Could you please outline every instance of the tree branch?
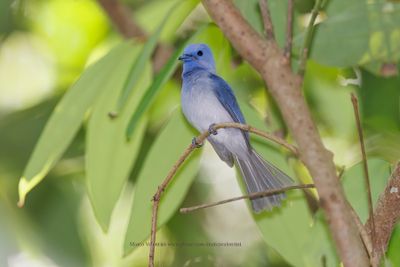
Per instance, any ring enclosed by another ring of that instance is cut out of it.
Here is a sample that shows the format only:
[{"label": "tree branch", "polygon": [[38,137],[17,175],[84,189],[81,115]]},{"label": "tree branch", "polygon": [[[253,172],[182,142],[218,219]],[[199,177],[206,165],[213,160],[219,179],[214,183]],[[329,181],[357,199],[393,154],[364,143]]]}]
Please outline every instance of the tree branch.
[{"label": "tree branch", "polygon": [[370,235],[372,233],[373,229],[372,221],[379,225],[376,229],[374,248],[375,248],[372,260],[372,266],[379,266],[380,261],[382,257],[385,254],[391,235],[396,224],[400,219],[400,163],[398,163],[395,169],[391,175],[391,178],[388,183],[384,192],[380,196],[377,204],[375,210],[374,215],[369,218],[366,224],[366,230]]},{"label": "tree branch", "polygon": [[[127,6],[123,5],[120,1],[116,0],[97,0],[103,8],[116,28],[126,39],[135,38],[140,42],[144,42],[148,39],[148,34],[136,23],[132,14]],[[158,73],[165,64],[171,55],[172,55],[173,49],[170,45],[159,43],[155,51],[152,59],[153,65],[153,69],[154,73]]]},{"label": "tree branch", "polygon": [[269,196],[285,192],[290,190],[297,189],[303,189],[314,188],[314,184],[303,184],[301,185],[296,185],[275,189],[259,192],[254,193],[237,197],[235,197],[215,202],[207,204],[203,204],[191,207],[181,208],[180,211],[182,213],[187,213],[202,209],[203,209],[216,206],[244,199],[252,199]]},{"label": "tree branch", "polygon": [[[185,150],[178,160],[171,169],[164,180],[162,184],[158,187],[157,191],[153,197],[153,205],[152,214],[150,242],[149,261],[149,267],[154,267],[154,259],[155,247],[157,224],[159,202],[161,198],[161,196],[165,189],[173,178],[180,167],[183,163],[189,156],[196,147],[194,144],[190,144]],[[297,155],[297,149],[293,145],[289,144],[284,140],[277,137],[273,135],[259,130],[251,126],[237,123],[222,123],[213,125],[213,128],[216,130],[226,128],[237,128],[246,131],[254,133],[265,138],[283,146],[289,150],[294,154]],[[205,131],[199,135],[196,139],[196,143],[200,144],[204,142],[206,138],[210,135],[210,131]]]},{"label": "tree branch", "polygon": [[268,1],[266,0],[259,0],[259,4],[263,20],[264,28],[267,40],[273,40],[275,39],[274,34],[274,30],[268,6]]},{"label": "tree branch", "polygon": [[144,42],[147,38],[147,33],[138,25],[134,22],[133,17],[130,13],[129,9],[117,0],[98,0],[99,3],[103,8],[106,12],[116,28],[126,39],[132,38],[136,38]]},{"label": "tree branch", "polygon": [[202,0],[203,4],[212,18],[231,42],[236,49],[261,75],[267,84],[271,94],[275,99],[282,113],[284,119],[298,145],[299,156],[306,166],[314,179],[315,185],[320,197],[320,203],[326,214],[328,223],[340,257],[343,262],[344,266],[358,266],[363,267],[368,266],[369,262],[367,254],[358,232],[357,227],[352,217],[349,206],[337,176],[332,154],[324,147],[309,110],[301,91],[302,77],[298,75],[293,74],[288,64],[284,64],[283,54],[275,42],[265,41],[258,34],[244,19],[231,0]]}]

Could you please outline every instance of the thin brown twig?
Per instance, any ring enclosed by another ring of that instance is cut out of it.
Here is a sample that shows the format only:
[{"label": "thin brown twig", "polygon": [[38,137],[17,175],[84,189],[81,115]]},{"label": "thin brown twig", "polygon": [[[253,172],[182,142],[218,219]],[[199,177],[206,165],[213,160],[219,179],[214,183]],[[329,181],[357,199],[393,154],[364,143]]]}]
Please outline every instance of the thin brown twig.
[{"label": "thin brown twig", "polygon": [[[373,213],[373,204],[372,200],[370,180],[369,176],[367,158],[365,150],[365,146],[362,128],[360,118],[359,112],[358,101],[357,97],[352,93],[351,95],[351,99],[353,106],[356,122],[359,138],[360,146],[362,154],[363,163],[363,167],[365,182],[365,184],[367,188],[368,206],[369,210],[369,216],[371,217],[372,229],[371,237],[372,241],[372,244],[375,244],[376,229],[375,224]],[[373,252],[372,255],[374,252],[374,245],[372,248]]]},{"label": "thin brown twig", "polygon": [[165,189],[176,173],[179,168],[191,153],[196,147],[192,145],[188,146],[178,160],[171,169],[163,182],[158,188],[156,193],[153,197],[152,221],[151,222],[151,236],[149,256],[149,267],[154,267],[154,257],[155,249],[156,233],[157,225],[158,211],[159,203],[162,194]]},{"label": "thin brown twig", "polygon": [[237,123],[225,123],[221,124],[218,124],[214,126],[215,129],[230,128],[238,128],[245,131],[250,132],[270,140],[284,147],[297,157],[298,153],[297,148],[293,145],[288,143],[283,139],[272,134],[265,132],[262,131],[249,125]]},{"label": "thin brown twig", "polygon": [[258,192],[241,196],[227,199],[211,203],[198,205],[190,207],[181,208],[180,211],[182,213],[187,213],[202,209],[203,209],[216,206],[244,199],[252,199],[256,198],[269,196],[285,192],[290,190],[297,189],[302,189],[315,188],[314,184],[300,184],[302,185],[297,185],[289,186],[277,189],[267,190],[262,192]]},{"label": "thin brown twig", "polygon": [[259,4],[263,20],[264,28],[267,40],[273,40],[275,39],[274,34],[274,30],[270,14],[268,6],[268,0],[259,0]]},{"label": "thin brown twig", "polygon": [[286,41],[286,42],[284,50],[284,57],[286,61],[286,63],[290,65],[291,59],[292,46],[293,30],[293,26],[294,6],[294,0],[288,0],[287,20]]},{"label": "thin brown twig", "polygon": [[[159,202],[161,198],[161,196],[165,189],[173,178],[180,167],[196,147],[193,143],[187,147],[183,153],[168,173],[162,184],[158,187],[157,191],[153,197],[153,204],[152,213],[150,242],[149,261],[149,267],[154,267],[154,259],[155,247],[157,224]],[[290,150],[293,154],[297,155],[297,151],[296,147],[277,137],[273,135],[259,130],[251,126],[237,123],[222,123],[213,125],[213,129],[216,130],[226,128],[235,128],[250,132],[256,134],[279,144]],[[205,131],[195,138],[197,144],[200,144],[204,142],[206,138],[210,135],[210,131]]]},{"label": "thin brown twig", "polygon": [[114,25],[121,34],[126,38],[135,38],[141,41],[145,41],[147,39],[147,35],[145,31],[138,25],[134,21],[133,17],[130,13],[129,9],[124,5],[117,0],[98,0],[99,3],[107,13]]},{"label": "thin brown twig", "polygon": [[316,0],[313,8],[311,14],[310,20],[306,30],[302,48],[301,50],[300,59],[298,70],[298,74],[302,76],[304,76],[306,66],[307,58],[308,58],[310,49],[311,43],[313,36],[315,24],[315,21],[318,15],[322,5],[323,1],[321,0]]}]

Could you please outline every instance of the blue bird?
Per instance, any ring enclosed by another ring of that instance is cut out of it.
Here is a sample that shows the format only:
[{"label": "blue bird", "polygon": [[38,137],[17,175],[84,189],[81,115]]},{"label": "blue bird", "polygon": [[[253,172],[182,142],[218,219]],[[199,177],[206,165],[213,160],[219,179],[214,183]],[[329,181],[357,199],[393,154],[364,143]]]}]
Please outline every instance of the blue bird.
[{"label": "blue bird", "polygon": [[[235,122],[245,124],[245,120],[234,95],[229,85],[220,77],[216,73],[214,58],[210,49],[206,44],[191,44],[185,48],[183,54],[178,58],[183,62],[181,102],[183,112],[188,121],[200,132],[208,130],[212,133],[207,139],[211,144],[219,157],[231,167],[235,164],[240,170],[245,182],[248,193],[253,193],[273,189],[281,188],[293,184],[292,179],[276,167],[262,158],[251,146],[247,132],[239,129],[233,128],[219,129],[218,133],[212,128],[213,124],[228,122]],[[279,206],[282,199],[285,199],[285,193],[254,199],[251,200],[253,211],[258,212],[265,210],[270,210],[275,206]]]}]

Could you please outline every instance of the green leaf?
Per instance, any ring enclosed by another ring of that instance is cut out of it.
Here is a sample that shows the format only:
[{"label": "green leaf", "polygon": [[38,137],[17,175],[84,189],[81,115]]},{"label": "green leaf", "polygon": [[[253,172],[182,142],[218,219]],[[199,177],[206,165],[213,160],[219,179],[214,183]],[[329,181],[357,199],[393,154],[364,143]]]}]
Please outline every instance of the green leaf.
[{"label": "green leaf", "polygon": [[400,266],[400,253],[399,255],[400,247],[400,225],[398,222],[397,225],[393,231],[392,236],[390,240],[388,249],[387,253],[387,257],[391,264],[392,265],[385,265],[388,266]]},{"label": "green leaf", "polygon": [[96,63],[89,67],[80,78],[65,94],[54,110],[41,135],[37,143],[19,182],[19,205],[23,205],[25,200],[26,194],[34,188],[48,173],[53,166],[61,157],[71,142],[81,126],[85,114],[93,104],[106,86],[109,81],[114,69],[125,55],[130,46],[126,44],[121,44],[115,48],[107,55]]},{"label": "green leaf", "polygon": [[303,261],[303,265],[308,267],[309,266],[320,267],[318,266],[331,267],[335,267],[339,266],[340,261],[336,253],[336,249],[332,241],[329,228],[324,218],[323,212],[320,209],[314,216],[312,224],[309,229],[307,233],[306,238],[302,246]]},{"label": "green leaf", "polygon": [[[351,140],[355,132],[355,123],[354,116],[348,116],[354,113],[350,98],[350,92],[354,89],[350,86],[346,86],[340,85],[337,81],[339,75],[346,75],[337,68],[330,67],[316,63],[314,60],[309,60],[307,64],[307,70],[303,87],[307,98],[313,107],[314,109],[314,116],[318,118],[321,124],[319,125],[320,129],[328,130],[331,134],[330,138],[334,137],[343,140]],[[333,152],[339,152],[335,147]],[[341,157],[336,160],[340,161]],[[334,153],[338,155],[342,153]]]},{"label": "green leaf", "polygon": [[[342,183],[347,197],[350,203],[360,218],[363,223],[365,223],[368,217],[368,204],[367,191],[365,183],[362,163],[360,162],[349,169],[349,170],[344,172],[342,179]],[[383,192],[390,177],[391,171],[391,164],[381,159],[370,159],[368,162],[368,167],[370,179],[371,189],[372,201],[375,206],[381,192]]]},{"label": "green leaf", "polygon": [[154,81],[146,91],[145,95],[143,96],[137,109],[133,113],[128,125],[126,134],[129,139],[134,131],[137,123],[142,116],[148,109],[155,98],[160,91],[175,72],[178,65],[179,64],[178,57],[182,54],[183,50],[187,44],[193,41],[195,36],[199,33],[203,31],[205,27],[201,27],[193,36],[186,41],[176,50],[162,69],[159,73],[155,78]]},{"label": "green leaf", "polygon": [[369,22],[371,30],[369,44],[369,50],[365,53],[361,63],[364,68],[378,75],[384,75],[384,71],[383,68],[385,63],[394,63],[395,67],[393,68],[399,68],[398,64],[400,57],[400,31],[399,27],[400,21],[400,1],[392,1],[378,0],[371,3],[368,2]]},{"label": "green leaf", "polygon": [[[151,56],[153,53],[164,27],[170,19],[169,19],[182,4],[187,3],[185,2],[177,1],[168,11],[155,32],[149,39],[144,46],[139,56],[135,61],[129,73],[123,89],[118,101],[117,108],[117,115],[123,109],[126,103],[126,99],[130,96],[133,87],[141,75],[143,70],[143,66],[146,62],[150,60]],[[189,8],[185,6],[183,19],[185,18],[194,7],[197,2],[195,3],[191,0],[193,6],[190,5]],[[181,25],[175,25],[175,31]]]},{"label": "green leaf", "polygon": [[146,87],[150,84],[152,73],[150,64],[148,62],[143,68],[143,73],[135,85],[134,92],[127,101],[127,108],[122,111],[118,117],[111,120],[107,115],[108,111],[115,106],[124,81],[130,66],[130,62],[138,55],[139,49],[136,47],[132,47],[114,68],[104,92],[99,100],[94,107],[88,124],[86,150],[86,175],[89,198],[91,201],[96,218],[104,231],[108,230],[111,215],[123,187],[128,177],[140,147],[146,124],[146,118],[142,118],[138,123],[138,127],[136,127],[133,138],[129,141],[125,138],[125,129],[130,115],[137,107]]},{"label": "green leaf", "polygon": [[10,33],[13,29],[13,15],[11,7],[12,1],[8,0],[0,0],[0,38],[2,38],[2,35]]},{"label": "green leaf", "polygon": [[[272,1],[268,1],[268,6],[270,11],[271,19],[273,24],[275,37],[280,47],[284,47],[286,39],[286,33],[287,15],[288,1],[274,0],[270,0]],[[296,23],[293,23],[293,32],[295,35],[296,31],[297,27],[296,28]],[[295,22],[296,20],[296,10],[294,10],[294,16],[295,16],[293,21]]]},{"label": "green leaf", "polygon": [[[266,212],[259,214],[252,213],[266,243],[273,248],[289,263],[295,266],[305,266],[300,259],[304,256],[302,249],[304,240],[306,240],[312,219],[306,202],[301,192],[291,192],[281,208],[275,209],[271,212]],[[288,174],[293,177],[293,173],[290,168],[285,158],[285,154],[279,151],[276,146],[269,142],[252,136],[252,146],[266,159]],[[265,125],[256,112],[247,105],[241,104],[241,108],[247,121],[247,123],[265,131],[266,129]]]},{"label": "green leaf", "polygon": [[259,8],[259,1],[257,0],[249,0],[245,1],[239,0],[235,0],[234,2],[237,8],[239,9],[243,16],[255,30],[261,34],[263,33],[263,28],[262,17]]},{"label": "green leaf", "polygon": [[[173,43],[180,36],[175,32],[180,28],[184,21],[187,17],[196,7],[200,1],[198,0],[157,0],[153,1],[144,1],[143,4],[136,10],[135,8],[135,18],[139,25],[143,27],[147,32],[154,32],[160,24],[166,12],[171,9],[171,7],[175,5],[175,7],[171,16],[173,18],[166,21],[164,28],[160,36],[160,41],[164,43]],[[179,5],[175,4],[180,1]]]},{"label": "green leaf", "polygon": [[[151,199],[169,171],[189,144],[194,134],[187,124],[185,119],[180,111],[174,113],[172,118],[158,136],[150,150],[136,183],[135,192],[131,216],[125,240],[124,250],[126,255],[132,251],[134,247],[130,246],[130,242],[141,242],[150,236],[152,205]],[[187,159],[163,194],[160,202],[157,227],[159,227],[167,222],[179,207],[185,196],[198,170],[199,160],[199,151],[194,151],[191,156]]]},{"label": "green leaf", "polygon": [[381,133],[383,128],[386,131],[390,131],[400,133],[400,92],[399,88],[400,82],[400,77],[396,76],[388,78],[385,78],[374,75],[366,71],[362,71],[362,83],[358,91],[360,95],[362,107],[362,114],[365,126],[366,126],[375,131]]},{"label": "green leaf", "polygon": [[315,33],[311,51],[311,57],[320,63],[340,67],[353,66],[357,64],[368,50],[370,30],[368,20],[368,12],[366,0],[357,0],[353,1],[341,0],[329,1],[326,9],[327,17],[317,28]]},{"label": "green leaf", "polygon": [[126,102],[129,97],[130,96],[135,85],[142,74],[143,70],[143,66],[149,61],[153,52],[156,47],[159,37],[162,31],[163,27],[165,23],[168,19],[171,14],[172,8],[167,14],[157,29],[154,33],[149,39],[144,46],[138,57],[135,59],[133,64],[129,72],[126,80],[118,100],[117,105],[116,113],[119,114],[124,106],[126,105]]}]

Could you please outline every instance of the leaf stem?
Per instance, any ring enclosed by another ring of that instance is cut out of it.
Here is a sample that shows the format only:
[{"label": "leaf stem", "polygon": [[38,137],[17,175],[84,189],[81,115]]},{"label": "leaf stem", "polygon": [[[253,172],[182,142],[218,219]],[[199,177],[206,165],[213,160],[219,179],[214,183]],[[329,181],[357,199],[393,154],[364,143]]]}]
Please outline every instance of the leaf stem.
[{"label": "leaf stem", "polygon": [[314,27],[315,21],[320,10],[322,5],[323,0],[316,0],[313,8],[311,13],[311,17],[309,21],[309,23],[307,27],[303,44],[301,51],[300,60],[298,70],[298,74],[302,76],[304,76],[306,62],[308,57],[314,30],[315,26]]}]

